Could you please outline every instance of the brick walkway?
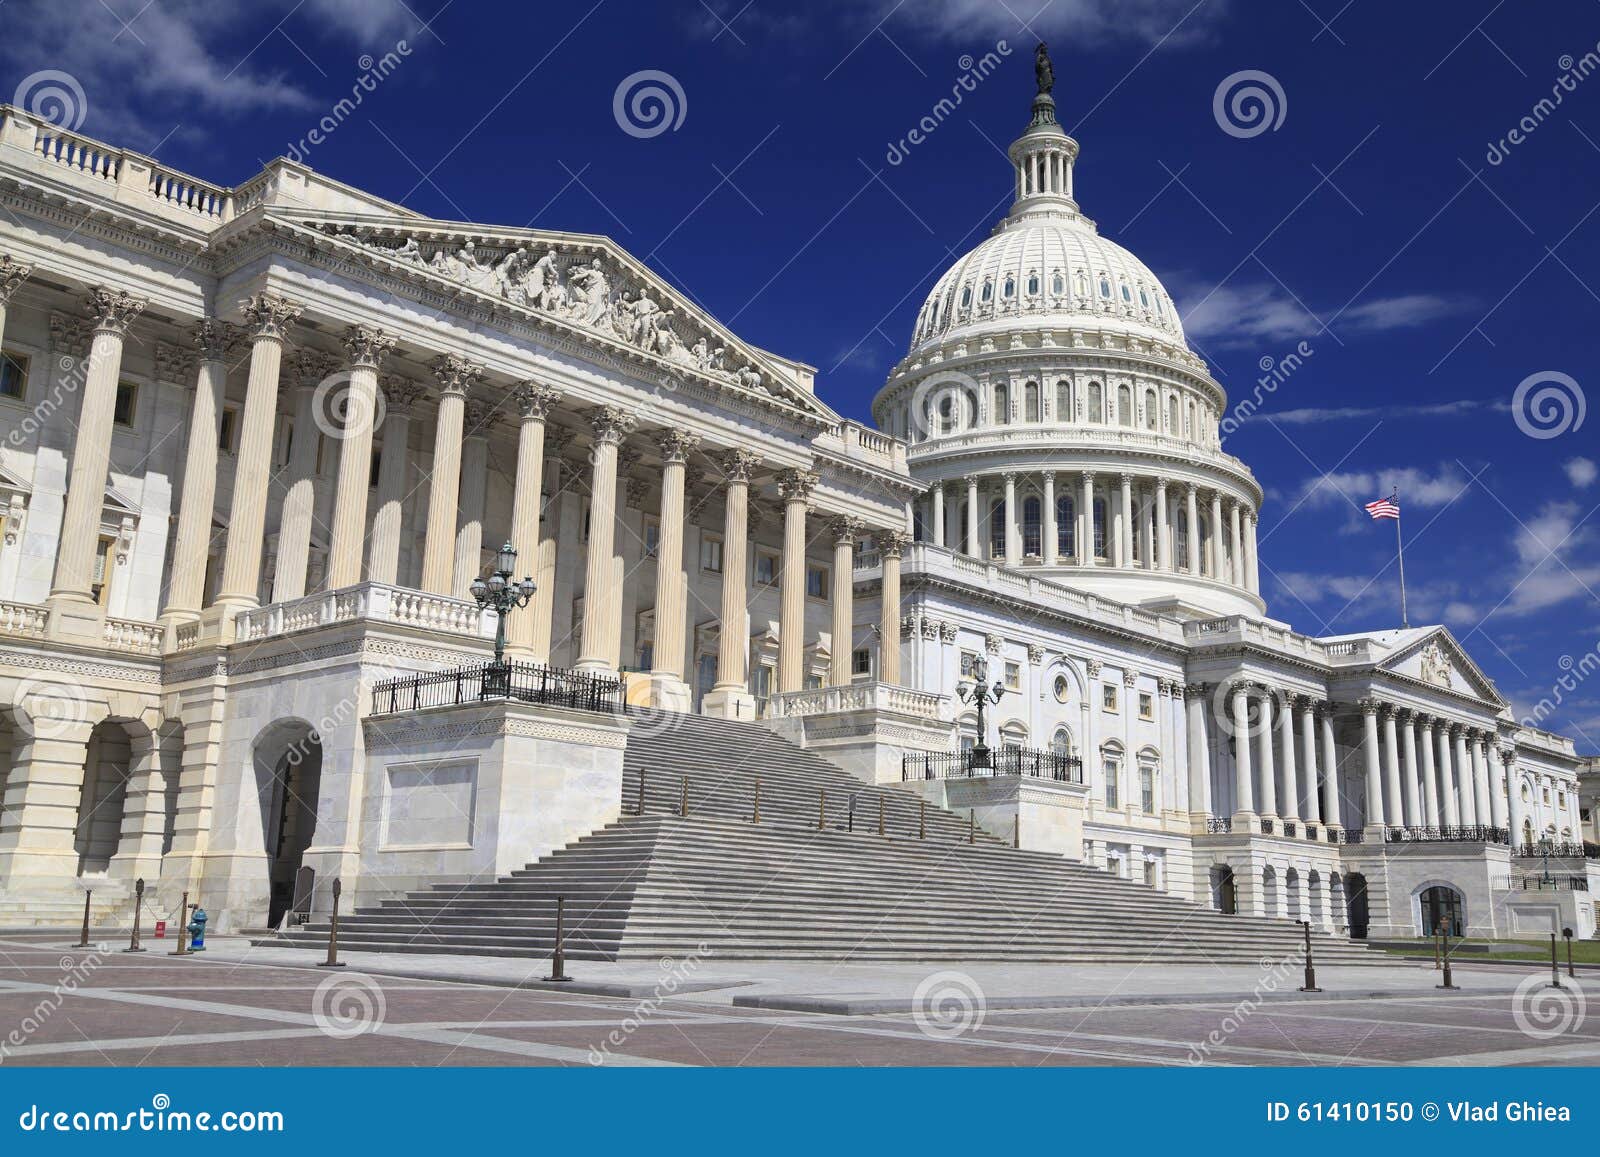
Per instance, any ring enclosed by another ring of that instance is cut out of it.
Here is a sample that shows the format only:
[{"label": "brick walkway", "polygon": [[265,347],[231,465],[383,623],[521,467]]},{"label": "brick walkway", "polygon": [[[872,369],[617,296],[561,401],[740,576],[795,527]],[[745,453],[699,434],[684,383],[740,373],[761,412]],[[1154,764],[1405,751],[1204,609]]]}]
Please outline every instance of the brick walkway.
[{"label": "brick walkway", "polygon": [[972,1008],[957,989],[943,988],[925,1017],[910,1013],[864,1016],[822,1015],[733,1007],[728,989],[659,1000],[535,991],[203,957],[181,961],[167,955],[172,942],[152,941],[142,955],[66,948],[73,937],[59,934],[0,936],[0,1059],[4,1064],[138,1066],[231,1065],[586,1065],[592,1063],[722,1065],[1189,1065],[1199,1057],[1211,1063],[1256,1065],[1469,1064],[1600,1064],[1600,993],[1592,979],[1593,1016],[1575,993],[1565,997],[1566,1032],[1539,1038],[1521,1028],[1537,1010],[1503,990],[1520,976],[1495,975],[1496,993],[1424,993],[1374,1000],[1280,999],[1239,1007],[1236,997],[1223,1002],[1061,1008]]}]

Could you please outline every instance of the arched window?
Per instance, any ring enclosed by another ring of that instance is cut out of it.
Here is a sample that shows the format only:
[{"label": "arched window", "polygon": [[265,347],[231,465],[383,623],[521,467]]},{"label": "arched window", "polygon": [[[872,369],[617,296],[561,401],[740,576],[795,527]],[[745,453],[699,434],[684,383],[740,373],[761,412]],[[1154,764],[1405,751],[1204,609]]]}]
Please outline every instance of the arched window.
[{"label": "arched window", "polygon": [[960,298],[960,305],[962,309],[966,309],[970,308],[972,296],[972,292],[970,283],[962,288]]},{"label": "arched window", "polygon": [[1108,300],[1112,297],[1110,281],[1105,276],[1101,276],[1099,283],[1099,291],[1101,298]]},{"label": "arched window", "polygon": [[1195,404],[1191,399],[1187,405],[1187,421],[1185,433],[1192,441],[1195,437]]},{"label": "arched window", "polygon": [[986,279],[981,289],[980,298],[981,302],[986,304],[992,300],[993,294],[993,283]]},{"label": "arched window", "polygon": [[1000,732],[1000,739],[1002,748],[1017,750],[1025,747],[1027,743],[1027,732],[1025,726],[1017,721],[1010,721],[1002,726]]},{"label": "arched window", "polygon": [[1041,421],[1039,388],[1037,382],[1029,381],[1024,385],[1024,401],[1025,421],[1032,422],[1037,422]]},{"label": "arched window", "polygon": [[1057,552],[1059,558],[1066,560],[1075,559],[1075,506],[1072,494],[1063,493],[1056,496],[1056,518]]},{"label": "arched window", "polygon": [[1106,504],[1105,499],[1096,499],[1093,505],[1093,538],[1094,558],[1102,560],[1107,558],[1107,544],[1108,540],[1107,527]]},{"label": "arched window", "polygon": [[1007,424],[1009,420],[1009,393],[1007,385],[1003,383],[997,383],[993,388],[993,401],[992,424],[999,425]]},{"label": "arched window", "polygon": [[1179,404],[1176,395],[1170,395],[1168,399],[1168,432],[1177,436],[1180,432]]},{"label": "arched window", "polygon": [[978,416],[979,410],[977,396],[970,388],[963,391],[964,404],[964,417],[967,427],[976,427],[978,423]]},{"label": "arched window", "polygon": [[1186,509],[1180,507],[1176,514],[1173,522],[1175,543],[1174,551],[1176,568],[1180,570],[1187,570],[1189,566],[1189,536]]},{"label": "arched window", "polygon": [[1117,392],[1117,418],[1120,425],[1130,428],[1133,424],[1132,403],[1132,391],[1127,385],[1120,385]]},{"label": "arched window", "polygon": [[1064,727],[1059,727],[1053,734],[1050,745],[1050,749],[1053,754],[1064,757],[1070,756],[1072,752],[1072,744],[1070,732]]},{"label": "arched window", "polygon": [[1075,273],[1074,276],[1076,295],[1081,298],[1086,297],[1088,293],[1087,282],[1084,273],[1080,270]]},{"label": "arched window", "polygon": [[1088,421],[1095,423],[1104,423],[1105,419],[1103,396],[1103,388],[1099,382],[1090,382],[1088,389]]},{"label": "arched window", "polygon": [[1065,291],[1065,281],[1063,276],[1060,271],[1056,271],[1053,275],[1052,280],[1052,292],[1054,296],[1059,297],[1063,295]]},{"label": "arched window", "polygon": [[1003,298],[1008,300],[1015,296],[1015,280],[1013,276],[1007,275],[1003,284]]},{"label": "arched window", "polygon": [[1129,288],[1125,283],[1121,287],[1121,294],[1123,302],[1131,304],[1132,296]]},{"label": "arched window", "polygon": [[1068,422],[1073,420],[1073,412],[1070,383],[1065,380],[1059,380],[1056,385],[1055,412],[1055,420],[1059,422]]},{"label": "arched window", "polygon": [[1027,280],[1026,287],[1027,294],[1031,297],[1035,297],[1039,294],[1040,288],[1040,283],[1038,273],[1030,273]]},{"label": "arched window", "polygon": [[1041,504],[1039,498],[1029,496],[1023,503],[1023,540],[1022,547],[1024,556],[1042,557],[1042,539]]},{"label": "arched window", "polygon": [[991,557],[1003,557],[1005,552],[1006,525],[1004,499],[994,499],[990,505],[989,532],[990,553]]},{"label": "arched window", "polygon": [[1142,285],[1139,290],[1139,296],[1142,307],[1148,310],[1150,306],[1149,298],[1145,289]]},{"label": "arched window", "polygon": [[955,432],[954,399],[947,394],[941,397],[939,401],[939,418],[938,433],[946,435]]},{"label": "arched window", "polygon": [[1145,424],[1147,429],[1152,430],[1157,429],[1159,421],[1159,405],[1155,391],[1147,389],[1145,393]]}]

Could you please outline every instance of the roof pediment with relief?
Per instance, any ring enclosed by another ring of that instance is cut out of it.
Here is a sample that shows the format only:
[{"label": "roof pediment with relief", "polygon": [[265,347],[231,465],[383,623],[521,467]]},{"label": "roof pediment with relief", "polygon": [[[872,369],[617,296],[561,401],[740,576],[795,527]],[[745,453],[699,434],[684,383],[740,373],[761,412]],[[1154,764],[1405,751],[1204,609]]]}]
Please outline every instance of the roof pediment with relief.
[{"label": "roof pediment with relief", "polygon": [[438,283],[490,299],[497,307],[524,311],[532,320],[593,340],[624,347],[630,356],[654,363],[670,377],[696,377],[716,383],[720,388],[787,406],[814,419],[837,423],[839,417],[807,390],[786,379],[766,355],[734,335],[611,240],[601,236],[486,227],[399,217],[364,217],[274,211],[272,216],[316,231],[394,273]]},{"label": "roof pediment with relief", "polygon": [[1473,696],[1504,707],[1507,703],[1492,683],[1475,664],[1446,628],[1441,627],[1411,643],[1378,664],[1378,669],[1388,671],[1461,694]]}]

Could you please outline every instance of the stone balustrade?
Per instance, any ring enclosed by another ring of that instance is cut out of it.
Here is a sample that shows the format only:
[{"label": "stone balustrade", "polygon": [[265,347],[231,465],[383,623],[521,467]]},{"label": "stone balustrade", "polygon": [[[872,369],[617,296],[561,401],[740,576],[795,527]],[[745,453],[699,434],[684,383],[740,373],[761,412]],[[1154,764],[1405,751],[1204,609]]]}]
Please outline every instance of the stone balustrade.
[{"label": "stone balustrade", "polygon": [[240,642],[252,642],[331,625],[357,621],[378,622],[469,637],[492,637],[494,629],[493,618],[472,602],[389,585],[371,582],[319,593],[242,612],[236,621],[235,636]]},{"label": "stone balustrade", "polygon": [[773,695],[768,710],[769,716],[775,718],[799,718],[844,712],[873,710],[888,711],[937,722],[951,719],[949,696],[881,682],[858,682],[846,685],[817,688]]},{"label": "stone balustrade", "polygon": [[49,613],[45,607],[32,604],[0,600],[0,635],[30,638],[43,638],[47,630]]},{"label": "stone balustrade", "polygon": [[146,655],[158,655],[162,651],[165,633],[164,629],[160,624],[128,619],[106,618],[104,629],[104,641],[107,647],[117,651]]}]

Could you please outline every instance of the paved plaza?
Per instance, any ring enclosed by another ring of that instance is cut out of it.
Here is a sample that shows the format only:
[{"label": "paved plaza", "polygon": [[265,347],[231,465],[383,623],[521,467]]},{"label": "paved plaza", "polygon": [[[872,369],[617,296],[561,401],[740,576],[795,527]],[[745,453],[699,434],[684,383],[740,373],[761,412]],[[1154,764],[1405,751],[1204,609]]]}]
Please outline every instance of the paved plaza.
[{"label": "paved plaza", "polygon": [[84,951],[69,933],[0,935],[0,1064],[129,1067],[213,1065],[707,1065],[1006,1066],[1061,1065],[1588,1065],[1600,1062],[1600,1022],[1584,1014],[1600,985],[1591,973],[1563,993],[1532,987],[1547,971],[1467,964],[1456,970],[1459,993],[1437,991],[1438,975],[1425,963],[1319,970],[1320,996],[1299,995],[1300,971],[1269,960],[1261,968],[851,965],[676,960],[571,965],[572,984],[543,986],[549,961],[353,954],[339,970],[317,968],[317,955],[223,938],[203,956],[175,959],[170,941],[147,940],[144,954],[124,954],[125,940]]}]

